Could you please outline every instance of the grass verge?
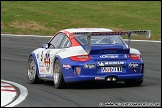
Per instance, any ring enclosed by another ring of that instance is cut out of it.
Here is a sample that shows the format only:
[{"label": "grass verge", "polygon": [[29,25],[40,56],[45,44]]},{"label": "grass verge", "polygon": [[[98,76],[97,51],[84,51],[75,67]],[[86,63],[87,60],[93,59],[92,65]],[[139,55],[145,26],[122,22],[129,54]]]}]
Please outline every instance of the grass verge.
[{"label": "grass verge", "polygon": [[[58,31],[62,29],[71,28],[86,27],[90,27],[109,28],[115,30],[151,30],[151,40],[161,40],[161,1],[1,1],[1,33],[22,34],[45,35],[54,35]],[[145,39],[144,35],[141,37],[133,37],[133,39]]]}]

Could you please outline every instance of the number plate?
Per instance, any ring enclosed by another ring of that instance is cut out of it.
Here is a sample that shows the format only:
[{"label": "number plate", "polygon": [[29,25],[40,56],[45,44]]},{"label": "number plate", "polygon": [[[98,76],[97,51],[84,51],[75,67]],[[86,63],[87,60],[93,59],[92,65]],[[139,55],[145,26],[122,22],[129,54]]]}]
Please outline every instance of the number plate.
[{"label": "number plate", "polygon": [[113,72],[122,72],[122,67],[101,67],[101,71],[102,73]]}]

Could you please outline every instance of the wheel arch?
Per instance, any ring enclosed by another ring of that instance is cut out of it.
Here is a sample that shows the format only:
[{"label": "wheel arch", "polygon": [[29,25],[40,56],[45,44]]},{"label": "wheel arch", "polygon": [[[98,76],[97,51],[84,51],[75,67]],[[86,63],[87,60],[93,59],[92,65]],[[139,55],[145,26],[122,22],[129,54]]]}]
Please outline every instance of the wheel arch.
[{"label": "wheel arch", "polygon": [[[32,56],[36,65],[36,71],[39,78],[40,73],[39,75],[39,72],[38,63],[36,59],[36,56],[34,52],[32,52],[29,56],[30,59],[30,56]],[[28,60],[29,63],[29,59]]]},{"label": "wheel arch", "polygon": [[[53,61],[53,66],[57,58],[58,59],[59,59],[61,67],[61,70],[63,70],[62,68],[63,60],[59,55],[55,55],[57,56],[54,56]],[[64,76],[64,72],[62,71],[63,75]],[[64,78],[65,77],[63,77],[63,78]]]}]

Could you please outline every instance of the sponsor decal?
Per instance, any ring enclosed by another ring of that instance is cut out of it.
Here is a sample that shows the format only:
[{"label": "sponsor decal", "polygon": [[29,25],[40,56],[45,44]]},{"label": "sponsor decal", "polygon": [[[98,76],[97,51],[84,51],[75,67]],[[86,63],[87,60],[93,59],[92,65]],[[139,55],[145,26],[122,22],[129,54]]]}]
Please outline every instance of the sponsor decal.
[{"label": "sponsor decal", "polygon": [[122,72],[122,67],[101,67],[101,72]]},{"label": "sponsor decal", "polygon": [[95,69],[96,68],[95,64],[84,64],[84,69]]},{"label": "sponsor decal", "polygon": [[76,35],[87,34],[89,33],[87,32],[75,32],[72,34]]},{"label": "sponsor decal", "polygon": [[129,33],[127,32],[94,32],[93,31],[92,36],[99,35],[124,35]]},{"label": "sponsor decal", "polygon": [[104,66],[106,65],[102,62],[98,62],[98,66]]},{"label": "sponsor decal", "polygon": [[41,61],[43,61],[43,51],[41,51]]},{"label": "sponsor decal", "polygon": [[45,72],[45,68],[44,67],[40,67],[40,72]]},{"label": "sponsor decal", "polygon": [[102,66],[111,65],[124,65],[126,63],[123,61],[101,61],[97,62],[98,66]]},{"label": "sponsor decal", "polygon": [[104,80],[106,78],[104,77],[95,77],[95,80]]},{"label": "sponsor decal", "polygon": [[118,55],[114,55],[109,54],[105,55],[101,55],[100,58],[118,58]]},{"label": "sponsor decal", "polygon": [[134,72],[137,72],[136,69],[133,69]]},{"label": "sponsor decal", "polygon": [[139,65],[138,62],[130,62],[129,64],[128,62],[128,67],[131,68],[138,68]]},{"label": "sponsor decal", "polygon": [[44,61],[47,71],[49,71],[50,65],[50,51],[47,51],[47,53],[45,55]]},{"label": "sponsor decal", "polygon": [[62,49],[64,50],[60,50],[55,54],[58,54],[66,51],[66,49]]},{"label": "sponsor decal", "polygon": [[40,77],[46,77],[46,75],[40,75]]},{"label": "sponsor decal", "polygon": [[67,69],[71,68],[71,66],[66,64],[63,64],[63,68]]},{"label": "sponsor decal", "polygon": [[127,58],[127,55],[125,53],[124,57]]},{"label": "sponsor decal", "polygon": [[80,67],[76,67],[75,69],[77,74],[80,75],[81,69]]},{"label": "sponsor decal", "polygon": [[45,67],[45,64],[41,62],[39,62],[39,67]]},{"label": "sponsor decal", "polygon": [[132,33],[138,33],[136,34],[143,33],[147,33],[147,31],[132,31]]},{"label": "sponsor decal", "polygon": [[39,54],[36,55],[38,60],[39,57]]}]

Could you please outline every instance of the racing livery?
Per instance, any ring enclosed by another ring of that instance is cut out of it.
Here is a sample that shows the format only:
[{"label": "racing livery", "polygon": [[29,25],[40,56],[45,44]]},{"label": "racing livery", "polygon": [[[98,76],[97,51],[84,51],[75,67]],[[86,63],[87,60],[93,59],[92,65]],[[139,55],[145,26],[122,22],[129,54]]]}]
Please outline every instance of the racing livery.
[{"label": "racing livery", "polygon": [[[124,81],[125,84],[130,85],[138,85],[142,84],[144,77],[144,62],[141,55],[140,51],[134,48],[130,48],[130,37],[133,35],[145,35],[148,39],[150,36],[150,30],[138,30],[118,31],[114,31],[110,29],[102,28],[72,28],[70,29],[65,29],[58,32],[48,41],[50,42],[43,43],[41,48],[36,49],[30,54],[28,62],[28,69],[27,76],[30,83],[39,83],[45,80],[53,80],[55,88],[64,88],[69,83],[85,81],[96,80],[111,81],[109,82],[118,81]],[[128,37],[128,45],[121,37],[125,35],[129,36]]]}]

